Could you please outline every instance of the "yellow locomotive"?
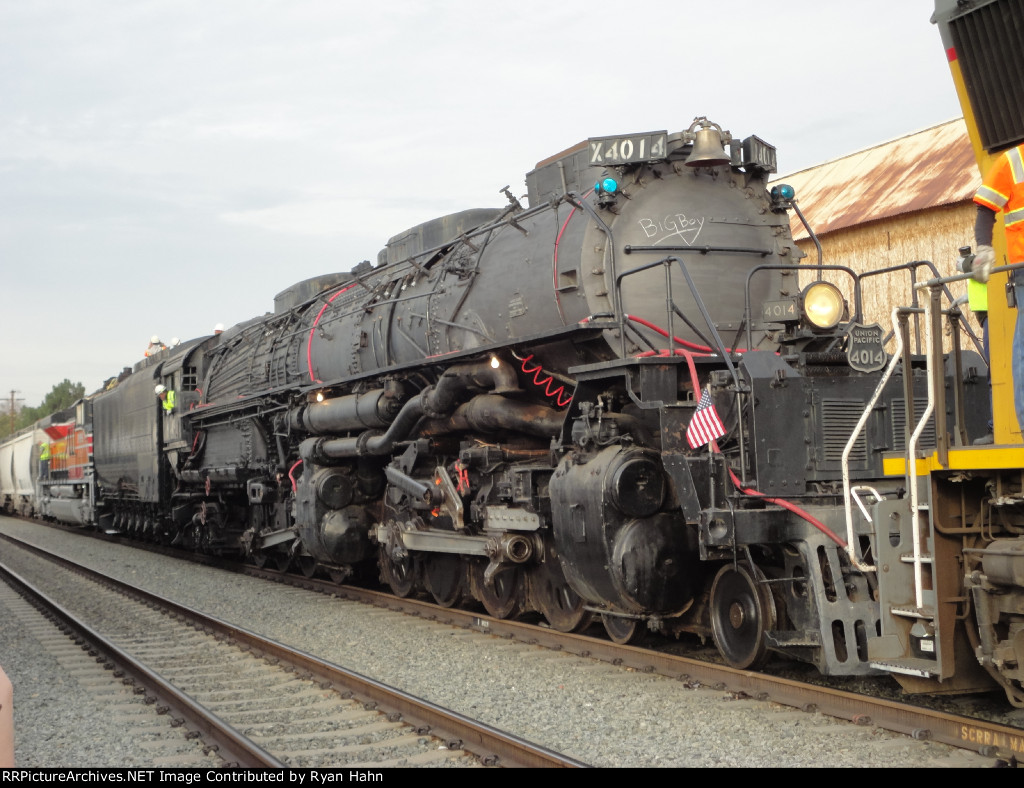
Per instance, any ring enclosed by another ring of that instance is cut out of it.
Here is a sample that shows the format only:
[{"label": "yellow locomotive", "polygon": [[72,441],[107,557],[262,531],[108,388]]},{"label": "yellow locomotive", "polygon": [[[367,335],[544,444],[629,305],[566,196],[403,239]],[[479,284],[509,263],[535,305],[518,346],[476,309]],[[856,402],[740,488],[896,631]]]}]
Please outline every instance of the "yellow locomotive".
[{"label": "yellow locomotive", "polygon": [[[1024,451],[1020,427],[1015,416],[1012,367],[1014,324],[1017,318],[1010,281],[1015,267],[1007,256],[1005,234],[1000,220],[995,233],[996,266],[987,287],[993,442],[968,442],[955,424],[939,426],[940,439],[934,451],[916,451],[912,439],[905,454],[886,457],[887,476],[905,475],[910,496],[903,506],[879,506],[875,514],[910,523],[911,544],[901,541],[888,556],[883,548],[874,565],[879,575],[882,630],[893,634],[872,641],[872,662],[891,672],[910,691],[966,692],[995,679],[1015,706],[1024,706]],[[980,170],[984,175],[1004,151],[1024,141],[1024,87],[1016,76],[1024,31],[1024,4],[1016,0],[965,3],[954,0],[937,0],[932,21],[938,25]],[[940,371],[947,362],[941,349],[939,295],[942,285],[968,274],[920,284],[930,316],[929,369]],[[957,394],[940,384],[929,388],[928,411],[943,415],[948,398]],[[905,576],[906,590],[901,599],[883,579],[894,574]]]}]

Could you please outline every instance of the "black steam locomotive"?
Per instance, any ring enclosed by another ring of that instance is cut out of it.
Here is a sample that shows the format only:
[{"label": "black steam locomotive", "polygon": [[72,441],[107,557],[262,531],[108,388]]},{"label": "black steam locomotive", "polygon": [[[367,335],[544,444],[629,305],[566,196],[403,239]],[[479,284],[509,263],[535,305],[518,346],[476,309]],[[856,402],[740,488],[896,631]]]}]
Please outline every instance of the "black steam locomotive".
[{"label": "black steam locomotive", "polygon": [[[908,418],[921,411],[930,387],[924,361],[906,354],[890,363],[884,331],[862,319],[857,274],[845,268],[804,265],[790,232],[791,189],[768,186],[776,151],[757,137],[737,139],[702,117],[685,131],[596,138],[542,162],[527,176],[528,208],[511,195],[502,209],[467,211],[427,222],[391,239],[374,264],[302,282],[276,296],[274,313],[150,357],[79,409],[93,430],[93,477],[75,484],[45,479],[36,512],[73,498],[89,508],[87,519],[104,529],[335,577],[384,581],[399,596],[425,592],[446,607],[474,598],[497,618],[536,610],[559,631],[583,628],[598,614],[611,638],[623,643],[646,631],[711,637],[729,664],[754,667],[772,650],[813,664],[825,674],[895,673],[943,681],[935,622],[893,612],[915,588],[903,561],[912,518],[893,515],[908,504],[908,479],[885,467],[887,454],[908,451]],[[938,384],[960,393],[931,417],[915,447],[936,446],[936,425],[959,420],[967,440],[987,431],[987,380],[949,368]],[[157,385],[175,393],[173,409],[153,394]]]}]

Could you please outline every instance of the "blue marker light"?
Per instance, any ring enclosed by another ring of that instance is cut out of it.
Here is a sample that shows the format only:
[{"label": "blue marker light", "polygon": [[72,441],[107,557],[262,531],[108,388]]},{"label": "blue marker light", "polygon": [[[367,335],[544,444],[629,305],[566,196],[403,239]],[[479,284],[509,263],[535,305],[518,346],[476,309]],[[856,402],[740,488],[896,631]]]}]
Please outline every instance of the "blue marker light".
[{"label": "blue marker light", "polygon": [[787,184],[780,184],[772,188],[772,196],[777,199],[790,200],[794,199],[795,195],[795,189],[791,186]]},{"label": "blue marker light", "polygon": [[618,184],[614,179],[610,178],[605,178],[601,183],[601,190],[608,193],[615,193],[618,189]]}]

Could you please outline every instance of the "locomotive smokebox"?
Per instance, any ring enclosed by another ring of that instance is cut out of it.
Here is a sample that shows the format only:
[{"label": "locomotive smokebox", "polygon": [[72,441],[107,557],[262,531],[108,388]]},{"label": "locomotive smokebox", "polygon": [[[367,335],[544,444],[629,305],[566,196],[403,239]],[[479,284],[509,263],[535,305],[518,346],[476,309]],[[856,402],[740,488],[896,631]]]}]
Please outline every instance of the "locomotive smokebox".
[{"label": "locomotive smokebox", "polygon": [[578,456],[568,455],[553,475],[550,486],[554,533],[566,578],[581,597],[592,603],[610,603],[611,609],[632,614],[669,612],[683,608],[693,597],[694,583],[699,574],[692,565],[697,554],[696,536],[672,511],[664,511],[667,483],[660,462],[649,452],[616,446],[607,448],[583,463]]}]

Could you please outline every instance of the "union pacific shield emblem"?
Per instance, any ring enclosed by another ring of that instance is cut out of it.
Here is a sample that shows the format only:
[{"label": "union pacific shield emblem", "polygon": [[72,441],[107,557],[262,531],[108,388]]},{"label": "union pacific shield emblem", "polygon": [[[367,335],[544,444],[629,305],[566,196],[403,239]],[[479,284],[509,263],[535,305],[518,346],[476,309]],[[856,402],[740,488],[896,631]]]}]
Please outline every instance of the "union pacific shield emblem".
[{"label": "union pacific shield emblem", "polygon": [[866,372],[872,372],[880,370],[885,366],[887,359],[883,344],[884,333],[880,325],[876,323],[870,325],[852,324],[849,331],[847,347],[847,356],[850,366],[857,371]]}]

